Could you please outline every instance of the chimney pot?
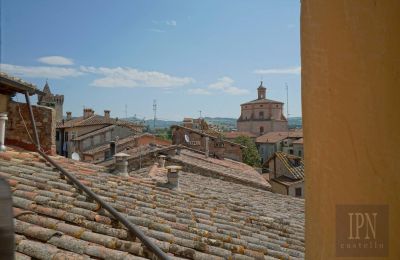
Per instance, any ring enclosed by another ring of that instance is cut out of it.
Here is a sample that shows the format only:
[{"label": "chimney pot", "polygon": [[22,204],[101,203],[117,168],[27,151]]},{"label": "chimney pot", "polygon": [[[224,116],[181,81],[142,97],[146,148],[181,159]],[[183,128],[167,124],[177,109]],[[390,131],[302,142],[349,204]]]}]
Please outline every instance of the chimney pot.
[{"label": "chimney pot", "polygon": [[128,176],[128,163],[127,159],[129,156],[128,154],[122,153],[118,153],[114,155],[115,161],[115,171],[118,175],[123,176]]},{"label": "chimney pot", "polygon": [[95,115],[94,114],[94,110],[90,108],[84,108],[83,112],[83,116],[85,119],[90,117],[91,116]]},{"label": "chimney pot", "polygon": [[166,167],[168,171],[167,170],[168,187],[171,189],[175,190],[179,190],[179,171],[183,168],[180,166],[172,165]]},{"label": "chimney pot", "polygon": [[111,118],[110,117],[110,110],[104,110],[104,117],[107,119]]},{"label": "chimney pot", "polygon": [[166,156],[164,155],[160,155],[158,156],[159,160],[159,163],[158,161],[159,167],[164,168],[165,166],[165,162]]}]

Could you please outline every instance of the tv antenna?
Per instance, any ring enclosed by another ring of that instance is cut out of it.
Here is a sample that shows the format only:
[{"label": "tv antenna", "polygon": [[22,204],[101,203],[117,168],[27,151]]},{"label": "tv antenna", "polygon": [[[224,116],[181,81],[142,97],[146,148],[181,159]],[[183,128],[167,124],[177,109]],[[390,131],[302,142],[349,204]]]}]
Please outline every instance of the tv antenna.
[{"label": "tv antenna", "polygon": [[287,109],[287,120],[289,117],[289,105],[288,90],[288,86],[286,82],[285,84],[286,91],[286,95],[287,103],[286,101],[287,107],[286,106]]},{"label": "tv antenna", "polygon": [[202,111],[200,109],[199,112],[200,117],[199,117],[201,120],[202,116]]},{"label": "tv antenna", "polygon": [[154,132],[155,130],[156,121],[157,105],[156,101],[154,98],[153,103],[153,114],[154,112],[153,126]]},{"label": "tv antenna", "polygon": [[287,110],[287,121],[288,125],[287,129],[288,131],[287,133],[289,138],[290,133],[289,135],[289,105],[288,90],[288,85],[285,81],[286,94],[287,104],[286,103],[287,107],[286,106]]}]

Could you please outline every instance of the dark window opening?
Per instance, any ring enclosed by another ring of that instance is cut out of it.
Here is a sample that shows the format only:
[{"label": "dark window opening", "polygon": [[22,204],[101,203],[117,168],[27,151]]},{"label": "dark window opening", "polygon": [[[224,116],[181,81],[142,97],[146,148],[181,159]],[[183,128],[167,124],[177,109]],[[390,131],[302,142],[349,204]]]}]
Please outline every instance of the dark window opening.
[{"label": "dark window opening", "polygon": [[295,196],[297,197],[301,197],[302,195],[302,189],[300,188],[295,188]]},{"label": "dark window opening", "polygon": [[56,134],[56,141],[59,141],[60,137],[60,132],[57,131]]},{"label": "dark window opening", "polygon": [[263,134],[264,132],[264,127],[260,127],[260,134]]},{"label": "dark window opening", "polygon": [[264,112],[262,111],[259,112],[259,117],[260,119],[264,119]]}]

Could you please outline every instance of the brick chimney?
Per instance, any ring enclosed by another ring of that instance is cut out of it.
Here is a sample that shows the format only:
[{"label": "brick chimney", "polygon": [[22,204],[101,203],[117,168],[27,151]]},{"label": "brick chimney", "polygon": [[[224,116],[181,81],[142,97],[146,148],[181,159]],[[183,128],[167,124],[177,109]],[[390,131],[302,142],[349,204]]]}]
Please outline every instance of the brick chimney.
[{"label": "brick chimney", "polygon": [[66,119],[67,121],[72,119],[72,112],[66,112]]},{"label": "brick chimney", "polygon": [[84,108],[83,113],[83,114],[84,119],[91,117],[93,114],[94,116],[94,110],[90,108]]},{"label": "brick chimney", "polygon": [[167,182],[167,187],[173,190],[179,190],[179,171],[183,168],[180,166],[172,165],[166,167],[168,171],[167,174],[168,184]]},{"label": "brick chimney", "polygon": [[107,119],[111,118],[110,117],[110,110],[104,110],[104,117]]}]

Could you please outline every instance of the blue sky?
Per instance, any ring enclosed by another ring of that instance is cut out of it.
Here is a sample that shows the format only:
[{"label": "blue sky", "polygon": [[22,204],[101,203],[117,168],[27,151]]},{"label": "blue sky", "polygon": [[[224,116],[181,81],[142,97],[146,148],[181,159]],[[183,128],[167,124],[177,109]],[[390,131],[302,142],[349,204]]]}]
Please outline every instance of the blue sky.
[{"label": "blue sky", "polygon": [[256,98],[256,90],[262,78],[267,89],[267,98],[286,102],[285,82],[289,87],[289,112],[291,116],[301,116],[300,63],[300,37],[299,32],[300,0],[253,1],[219,0],[188,1],[184,0],[155,1],[147,0],[92,1],[72,0],[67,1],[43,0],[1,0],[1,70],[43,87],[47,78],[53,92],[65,95],[64,111],[72,111],[73,116],[81,115],[83,107],[91,107],[100,115],[104,109],[110,109],[112,116],[124,117],[126,104],[129,116],[152,118],[153,99],[158,101],[158,118],[180,120],[184,117],[197,117],[200,109],[203,116],[238,117],[240,113],[240,104]]}]

